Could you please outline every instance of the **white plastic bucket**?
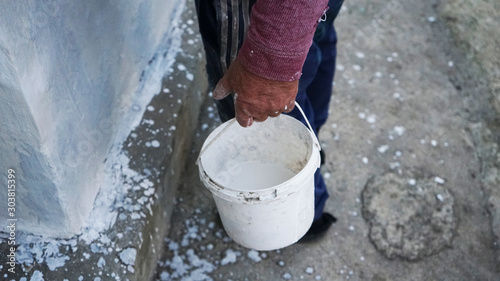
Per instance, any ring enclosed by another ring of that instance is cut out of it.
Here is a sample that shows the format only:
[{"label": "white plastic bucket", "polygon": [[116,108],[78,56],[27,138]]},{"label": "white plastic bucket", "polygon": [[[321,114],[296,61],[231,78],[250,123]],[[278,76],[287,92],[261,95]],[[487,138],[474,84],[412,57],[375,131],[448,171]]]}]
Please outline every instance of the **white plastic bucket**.
[{"label": "white plastic bucket", "polygon": [[313,132],[296,119],[283,114],[274,118],[269,118],[264,122],[256,122],[248,128],[240,127],[233,119],[221,125],[212,132],[205,141],[197,161],[200,177],[205,186],[212,192],[223,226],[229,236],[236,242],[248,248],[259,250],[274,250],[288,246],[299,240],[311,226],[314,215],[314,174],[320,164],[319,143]]}]

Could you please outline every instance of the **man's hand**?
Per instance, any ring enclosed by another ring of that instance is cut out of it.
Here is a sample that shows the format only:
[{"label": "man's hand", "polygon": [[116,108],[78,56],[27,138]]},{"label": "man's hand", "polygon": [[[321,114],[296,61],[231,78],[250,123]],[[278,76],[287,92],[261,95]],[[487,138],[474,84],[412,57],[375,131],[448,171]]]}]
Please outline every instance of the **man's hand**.
[{"label": "man's hand", "polygon": [[234,91],[235,113],[236,119],[241,126],[246,127],[251,126],[254,120],[260,122],[266,120],[268,116],[275,117],[283,112],[288,113],[293,109],[295,99],[298,89],[298,80],[292,81],[275,81],[262,78],[250,72],[239,62],[237,57],[231,64],[228,70],[218,83],[213,93],[213,97],[218,100],[222,99]]}]

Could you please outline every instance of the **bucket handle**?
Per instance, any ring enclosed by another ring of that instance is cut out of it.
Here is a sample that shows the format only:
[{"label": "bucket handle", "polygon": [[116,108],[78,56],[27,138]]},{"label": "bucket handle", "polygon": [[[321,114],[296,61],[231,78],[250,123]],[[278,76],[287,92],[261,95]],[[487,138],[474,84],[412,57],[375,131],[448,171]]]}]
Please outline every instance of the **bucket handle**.
[{"label": "bucket handle", "polygon": [[310,124],[310,123],[303,110],[297,102],[298,101],[295,101],[295,105],[299,110],[304,118],[307,124],[314,142],[318,149],[319,150],[321,150],[321,147],[319,141]]},{"label": "bucket handle", "polygon": [[[218,138],[236,122],[236,118],[234,118],[228,122],[230,123],[218,133],[201,151],[196,161],[196,163],[198,166],[201,160],[201,157],[204,153]],[[318,149],[319,150],[321,150],[321,145],[320,147],[319,141],[303,110],[297,102],[298,101],[295,101],[295,105],[299,110],[304,118],[308,126],[309,130],[314,142]]]}]

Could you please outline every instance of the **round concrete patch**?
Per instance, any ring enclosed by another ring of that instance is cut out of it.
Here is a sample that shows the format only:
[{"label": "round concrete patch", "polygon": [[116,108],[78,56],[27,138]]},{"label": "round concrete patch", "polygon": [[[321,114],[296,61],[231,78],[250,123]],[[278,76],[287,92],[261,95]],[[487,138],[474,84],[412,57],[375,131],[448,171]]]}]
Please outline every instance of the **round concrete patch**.
[{"label": "round concrete patch", "polygon": [[447,246],[451,245],[457,223],[455,218],[453,209],[454,201],[452,196],[444,186],[430,180],[417,180],[412,182],[401,178],[391,173],[371,178],[367,183],[362,193],[363,207],[363,216],[370,225],[369,237],[377,249],[388,258],[392,259],[397,256],[410,260],[418,260],[422,258],[439,252]]}]

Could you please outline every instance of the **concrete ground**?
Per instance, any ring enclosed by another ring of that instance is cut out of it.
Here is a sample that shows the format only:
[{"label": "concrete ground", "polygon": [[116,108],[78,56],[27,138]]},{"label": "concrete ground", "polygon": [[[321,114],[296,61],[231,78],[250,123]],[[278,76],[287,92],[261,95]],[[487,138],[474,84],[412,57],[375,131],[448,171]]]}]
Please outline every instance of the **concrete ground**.
[{"label": "concrete ground", "polygon": [[[417,1],[380,1],[352,0],[345,3],[336,23],[339,40],[336,78],[329,118],[319,137],[328,159],[322,169],[331,196],[325,208],[339,219],[322,240],[307,244],[296,244],[277,251],[259,252],[239,246],[228,237],[220,224],[212,197],[199,180],[196,160],[203,142],[210,132],[220,124],[211,98],[204,103],[182,182],[178,189],[169,235],[165,239],[165,253],[158,263],[156,280],[464,280],[500,280],[500,265],[494,223],[496,215],[487,203],[492,191],[484,190],[484,158],[477,152],[489,145],[496,154],[498,148],[486,139],[480,129],[497,120],[488,95],[489,83],[479,63],[455,42],[441,11],[447,3],[435,0]],[[488,138],[498,137],[498,131],[493,131]]]}]

